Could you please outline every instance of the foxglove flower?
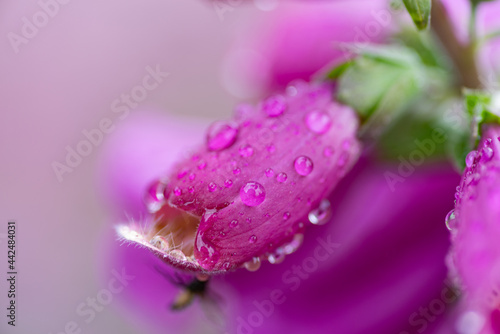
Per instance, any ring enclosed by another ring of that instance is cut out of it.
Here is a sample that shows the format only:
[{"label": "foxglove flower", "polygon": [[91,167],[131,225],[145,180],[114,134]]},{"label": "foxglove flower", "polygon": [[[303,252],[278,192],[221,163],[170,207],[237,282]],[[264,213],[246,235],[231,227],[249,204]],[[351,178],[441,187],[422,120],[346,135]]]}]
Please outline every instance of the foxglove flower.
[{"label": "foxglove flower", "polygon": [[460,334],[500,334],[500,249],[499,245],[500,237],[500,127],[496,125],[488,125],[484,130],[482,139],[477,150],[470,152],[466,159],[466,168],[460,185],[457,189],[455,210],[450,212],[446,220],[447,225],[452,233],[453,248],[449,258],[451,272],[458,276],[465,293],[464,308],[461,316],[458,320],[457,329]]},{"label": "foxglove flower", "polygon": [[332,100],[332,87],[328,84],[311,84],[296,82],[288,87],[285,94],[271,96],[254,107],[240,105],[233,120],[226,122],[216,122],[208,130],[205,144],[173,170],[167,177],[154,183],[148,192],[147,203],[153,216],[151,223],[146,228],[137,226],[119,226],[118,231],[123,238],[144,245],[174,267],[188,271],[209,274],[231,270],[244,266],[251,270],[257,269],[263,259],[275,264],[300,246],[307,223],[320,224],[329,219],[329,203],[325,198],[358,158],[360,151],[360,144],[356,137],[358,126],[357,116],[353,110]]},{"label": "foxglove flower", "polygon": [[[256,273],[242,270],[211,278],[210,288],[224,300],[219,304],[227,315],[227,333],[246,333],[245,328],[264,334],[279,331],[298,333],[319,332],[331,332],[333,328],[345,334],[378,333],[414,333],[425,326],[426,332],[435,333],[430,328],[440,323],[441,318],[422,324],[425,319],[418,311],[440,295],[446,270],[442,260],[448,248],[446,228],[438,219],[447,213],[458,177],[450,168],[442,165],[421,166],[392,192],[383,175],[388,169],[397,173],[398,165],[374,163],[363,158],[341,182],[328,198],[332,206],[331,223],[309,229],[301,247],[278,266],[264,263]],[[144,205],[134,188],[146,189],[148,183],[156,176],[150,165],[162,164],[160,160],[170,155],[170,161],[163,161],[161,168],[169,167],[177,154],[167,145],[189,147],[194,142],[192,137],[200,135],[198,122],[192,121],[191,125],[169,117],[161,117],[136,111],[108,140],[102,152],[102,182],[119,216],[125,212],[134,217],[140,217],[139,205]],[[179,313],[172,313],[166,309],[179,293],[180,288],[169,283],[154,269],[157,265],[162,272],[170,270],[144,248],[119,246],[112,234],[101,240],[108,256],[102,265],[103,282],[109,282],[109,268],[126,268],[128,274],[136,277],[124,292],[115,297],[122,302],[112,303],[127,321],[145,332],[156,333],[198,333],[214,325],[206,322],[198,300],[189,308]],[[270,297],[270,292],[277,289],[283,291],[286,303],[274,305],[274,312],[262,314],[264,322],[257,328],[253,327],[259,315],[254,302],[265,306]],[[337,245],[326,260],[326,253],[320,252],[316,270],[311,271],[312,260],[319,245],[319,240]],[[137,152],[133,147],[145,147],[145,151]],[[296,267],[308,269],[297,274]]]}]

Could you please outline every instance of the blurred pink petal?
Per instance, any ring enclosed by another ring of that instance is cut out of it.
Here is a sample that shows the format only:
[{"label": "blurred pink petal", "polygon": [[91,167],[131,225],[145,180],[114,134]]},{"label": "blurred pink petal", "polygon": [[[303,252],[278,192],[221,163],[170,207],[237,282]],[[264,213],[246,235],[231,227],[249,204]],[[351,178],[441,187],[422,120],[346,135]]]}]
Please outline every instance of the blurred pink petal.
[{"label": "blurred pink petal", "polygon": [[313,74],[332,61],[342,61],[350,58],[350,52],[346,48],[346,43],[364,43],[382,41],[387,37],[390,25],[395,21],[388,10],[387,2],[380,0],[356,0],[352,1],[288,1],[280,2],[278,8],[263,15],[259,22],[254,23],[249,27],[244,40],[237,41],[227,56],[222,73],[222,81],[227,90],[238,97],[245,98],[260,96],[271,91],[283,89],[290,81],[297,79],[309,80]]},{"label": "blurred pink petal", "polygon": [[[500,125],[490,125],[485,130],[477,151],[472,151],[467,157],[466,162],[467,166],[456,195],[457,201],[455,209],[448,217],[448,224],[452,231],[453,246],[450,265],[453,273],[457,274],[463,284],[465,297],[462,315],[457,324],[460,334],[492,333],[496,334],[500,333],[500,210]],[[466,321],[469,318],[473,320]]]}]

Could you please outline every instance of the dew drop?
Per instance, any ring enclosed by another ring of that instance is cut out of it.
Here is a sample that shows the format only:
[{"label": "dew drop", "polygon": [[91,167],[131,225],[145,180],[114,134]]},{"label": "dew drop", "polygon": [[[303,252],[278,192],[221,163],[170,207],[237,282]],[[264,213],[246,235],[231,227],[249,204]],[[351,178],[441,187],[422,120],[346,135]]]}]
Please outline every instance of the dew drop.
[{"label": "dew drop", "polygon": [[189,170],[185,168],[180,171],[179,172],[177,176],[178,179],[182,179],[185,175],[186,176]]},{"label": "dew drop", "polygon": [[234,228],[238,226],[238,222],[237,220],[233,220],[229,223],[229,227]]},{"label": "dew drop", "polygon": [[266,195],[264,187],[258,182],[250,181],[243,186],[240,190],[240,197],[243,203],[248,206],[252,207],[260,205],[265,199]]},{"label": "dew drop", "polygon": [[226,179],[224,182],[225,187],[228,188],[232,187],[233,183],[234,182],[230,179]]},{"label": "dew drop", "polygon": [[207,165],[205,161],[201,161],[198,165],[197,167],[200,171],[201,170],[205,169]]},{"label": "dew drop", "polygon": [[277,117],[283,114],[287,107],[286,99],[281,95],[274,95],[276,96],[272,96],[265,100],[262,106],[263,111],[270,117]]},{"label": "dew drop", "polygon": [[177,259],[181,261],[186,261],[187,259],[187,258],[183,252],[180,250],[177,249],[170,251],[169,254]]},{"label": "dew drop", "polygon": [[275,146],[272,144],[268,145],[267,144],[266,148],[269,153],[274,153],[276,150]]},{"label": "dew drop", "polygon": [[302,244],[304,238],[303,234],[297,233],[299,234],[294,235],[293,240],[288,244],[284,246],[283,247],[283,252],[287,255],[294,253]]},{"label": "dew drop", "polygon": [[191,173],[189,176],[189,180],[191,180],[191,181],[195,179],[196,178],[196,174],[195,173]]},{"label": "dew drop", "polygon": [[208,190],[211,192],[213,192],[217,190],[217,185],[215,183],[211,182],[208,185]]},{"label": "dew drop", "polygon": [[283,262],[285,258],[285,255],[281,253],[273,253],[275,254],[270,254],[268,257],[268,262],[272,264],[278,264]]},{"label": "dew drop", "polygon": [[220,121],[217,121],[210,126],[207,133],[206,141],[208,150],[215,151],[219,151],[227,148],[231,146],[235,141],[237,137],[238,131],[238,127],[234,124],[228,123]]},{"label": "dew drop", "polygon": [[182,191],[179,187],[175,187],[174,189],[174,193],[176,196],[180,196],[182,193]]},{"label": "dew drop", "polygon": [[493,149],[490,147],[484,147],[482,150],[482,160],[485,161],[489,161],[493,157],[494,153]]},{"label": "dew drop", "polygon": [[255,257],[251,260],[249,261],[244,263],[244,267],[249,271],[253,272],[259,269],[261,265],[261,262],[259,257]]},{"label": "dew drop", "polygon": [[453,210],[451,210],[447,215],[445,219],[445,223],[448,230],[453,231],[456,229],[457,219],[456,221],[455,211]]},{"label": "dew drop", "polygon": [[195,189],[194,191],[194,187],[190,186],[189,188],[188,186],[188,192],[192,194],[193,192],[194,194]]},{"label": "dew drop", "polygon": [[287,180],[287,174],[283,172],[282,172],[278,174],[276,178],[278,182],[283,183]]},{"label": "dew drop", "polygon": [[254,154],[254,150],[250,145],[246,145],[239,148],[239,152],[240,156],[245,157],[250,157]]},{"label": "dew drop", "polygon": [[307,176],[308,175],[312,172],[313,168],[313,163],[311,159],[309,157],[305,156],[299,156],[299,157],[295,159],[294,164],[295,169],[298,174],[303,176]]},{"label": "dew drop", "polygon": [[305,120],[307,127],[312,131],[319,134],[322,134],[327,132],[331,126],[331,120],[330,116],[326,113],[322,111],[318,110],[313,110],[308,113]]},{"label": "dew drop", "polygon": [[162,236],[154,236],[149,242],[151,245],[163,251],[164,251],[168,250],[169,246],[167,239]]},{"label": "dew drop", "polygon": [[285,212],[283,215],[283,220],[287,220],[289,219],[291,215],[290,212]]},{"label": "dew drop", "polygon": [[474,161],[476,158],[478,154],[478,152],[474,150],[470,152],[469,152],[466,157],[465,162],[466,162],[466,166],[469,168],[473,165]]},{"label": "dew drop", "polygon": [[147,208],[151,212],[155,212],[159,210],[162,206],[168,191],[166,184],[163,182],[158,180],[151,184],[146,193],[144,197],[144,202]]},{"label": "dew drop", "polygon": [[265,174],[267,177],[271,177],[275,174],[274,173],[273,169],[269,168],[267,170],[266,168]]},{"label": "dew drop", "polygon": [[256,242],[257,241],[257,237],[254,235],[253,235],[249,237],[249,243],[253,243],[252,244]]},{"label": "dew drop", "polygon": [[323,199],[317,208],[309,212],[308,217],[309,220],[312,224],[317,225],[322,225],[328,222],[331,217],[331,206],[329,200],[325,199]]}]

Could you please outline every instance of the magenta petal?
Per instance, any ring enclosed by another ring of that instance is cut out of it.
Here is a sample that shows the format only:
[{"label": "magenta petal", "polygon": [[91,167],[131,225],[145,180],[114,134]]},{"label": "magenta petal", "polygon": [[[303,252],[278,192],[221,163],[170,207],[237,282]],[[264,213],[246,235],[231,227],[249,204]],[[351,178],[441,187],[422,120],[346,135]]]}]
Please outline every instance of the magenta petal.
[{"label": "magenta petal", "polygon": [[457,201],[454,214],[448,217],[448,224],[451,228],[453,245],[450,265],[452,273],[456,273],[462,282],[466,295],[464,302],[464,309],[462,318],[458,320],[459,327],[467,316],[473,314],[470,318],[476,319],[475,326],[476,333],[483,329],[482,333],[498,333],[498,310],[500,310],[500,168],[500,125],[489,125],[484,130],[482,139],[476,151],[469,153],[466,160],[467,167],[456,195]]},{"label": "magenta petal", "polygon": [[[431,301],[440,297],[446,275],[446,268],[443,260],[448,248],[447,231],[439,216],[445,214],[452,202],[451,195],[458,178],[449,168],[431,167],[422,167],[392,191],[382,175],[387,171],[396,171],[393,166],[369,166],[356,166],[330,198],[333,208],[332,223],[309,230],[302,246],[294,255],[279,265],[264,264],[256,273],[238,271],[225,279],[239,291],[240,308],[229,332],[244,332],[244,326],[260,333],[288,332],[301,334],[333,332],[347,334],[376,333],[417,333],[421,326],[422,317],[419,313],[419,308],[428,306]],[[437,315],[434,322],[426,322],[426,330],[431,333],[430,328],[438,324]],[[260,315],[263,319],[261,325],[257,327]],[[408,318],[416,313],[411,324]],[[271,298],[277,300],[269,306]]]},{"label": "magenta petal", "polygon": [[[191,157],[180,163],[170,179],[169,186],[172,190],[167,201],[171,206],[201,218],[195,239],[194,256],[205,270],[227,270],[238,267],[255,257],[268,257],[279,247],[300,237],[307,222],[307,214],[321,203],[357,159],[361,146],[356,137],[358,118],[352,109],[335,103],[331,97],[331,88],[327,85],[308,85],[304,83],[300,87],[290,86],[287,95],[272,96],[260,104],[243,119],[239,119],[237,139],[230,135],[231,142],[225,149],[213,153],[212,137],[221,140],[224,136],[214,137],[210,135],[208,143]],[[320,110],[324,117],[307,121],[306,116],[308,112]],[[232,131],[231,127],[219,127],[223,131]],[[191,173],[196,177],[185,177]]]}]

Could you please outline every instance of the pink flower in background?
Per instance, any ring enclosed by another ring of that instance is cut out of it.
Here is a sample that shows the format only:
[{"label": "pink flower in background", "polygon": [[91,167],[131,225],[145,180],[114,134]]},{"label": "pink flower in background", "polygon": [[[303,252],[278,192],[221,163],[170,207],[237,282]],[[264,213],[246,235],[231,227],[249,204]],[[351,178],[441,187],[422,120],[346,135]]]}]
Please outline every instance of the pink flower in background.
[{"label": "pink flower in background", "polygon": [[461,182],[456,194],[457,201],[455,210],[451,212],[447,218],[447,223],[452,232],[453,247],[450,256],[450,270],[459,278],[465,293],[462,314],[457,323],[457,329],[460,334],[500,334],[500,248],[499,244],[500,236],[500,127],[496,125],[488,125],[484,130],[482,138],[477,150],[468,154],[466,161],[466,168]]},{"label": "pink flower in background", "polygon": [[157,175],[159,180],[148,193],[149,210],[153,214],[152,223],[146,226],[121,226],[117,231],[125,239],[139,243],[157,254],[166,262],[184,270],[210,273],[231,270],[242,266],[258,268],[261,261],[281,262],[285,255],[293,253],[301,244],[307,220],[316,225],[327,221],[330,204],[325,198],[356,161],[360,152],[360,144],[357,139],[358,119],[353,110],[332,100],[332,87],[328,84],[310,84],[300,81],[288,86],[286,94],[270,96],[255,107],[243,105],[237,109],[235,119],[228,122],[216,122],[208,130],[205,144],[171,171]]},{"label": "pink flower in background", "polygon": [[395,20],[389,9],[388,2],[384,0],[356,0],[352,1],[280,1],[278,8],[263,15],[245,34],[245,39],[237,40],[225,60],[221,74],[224,87],[233,94],[242,98],[247,98],[263,96],[269,92],[283,89],[291,81],[297,79],[309,80],[312,75],[330,62],[347,60],[351,55],[346,46],[350,43],[362,44],[383,41],[388,37],[390,27]]},{"label": "pink flower in background", "polygon": [[[397,166],[376,164],[364,158],[328,198],[331,205],[331,218],[325,225],[309,227],[302,246],[280,264],[263,263],[259,270],[252,272],[241,270],[212,278],[208,288],[219,296],[217,303],[226,316],[226,331],[230,333],[274,333],[278,331],[289,331],[294,333],[327,332],[336,331],[349,334],[372,332],[377,333],[399,332],[403,330],[414,333],[423,328],[429,330],[440,323],[440,314],[432,314],[432,321],[428,321],[420,312],[420,308],[428,307],[430,301],[440,296],[446,275],[443,258],[448,248],[448,234],[439,217],[446,214],[458,176],[445,166],[422,166],[393,192],[385,181],[384,172],[397,170]],[[103,175],[119,174],[111,179],[105,177],[102,182],[119,213],[127,212],[134,217],[143,215],[144,200],[136,195],[135,186],[145,193],[151,181],[157,176],[150,166],[169,156],[170,162],[163,161],[161,168],[169,169],[184,154],[178,147],[190,147],[193,141],[192,134],[199,139],[202,135],[196,122],[189,123],[136,112],[110,139],[102,153],[106,160],[102,165]],[[211,314],[205,316],[198,302],[180,313],[173,313],[167,309],[181,289],[170,283],[155,270],[168,271],[168,267],[145,249],[117,244],[110,230],[103,246],[109,257],[103,265],[127,268],[127,272],[136,277],[125,292],[118,297],[123,301],[121,311],[141,328],[151,332],[199,333],[204,331],[218,333],[223,331],[214,325]],[[149,148],[139,156],[132,148],[136,146]],[[270,296],[275,302],[269,307]],[[129,166],[122,171],[118,166]],[[122,204],[135,202],[127,207]],[[120,154],[109,155],[119,150]],[[177,153],[172,152],[168,143]]]}]

